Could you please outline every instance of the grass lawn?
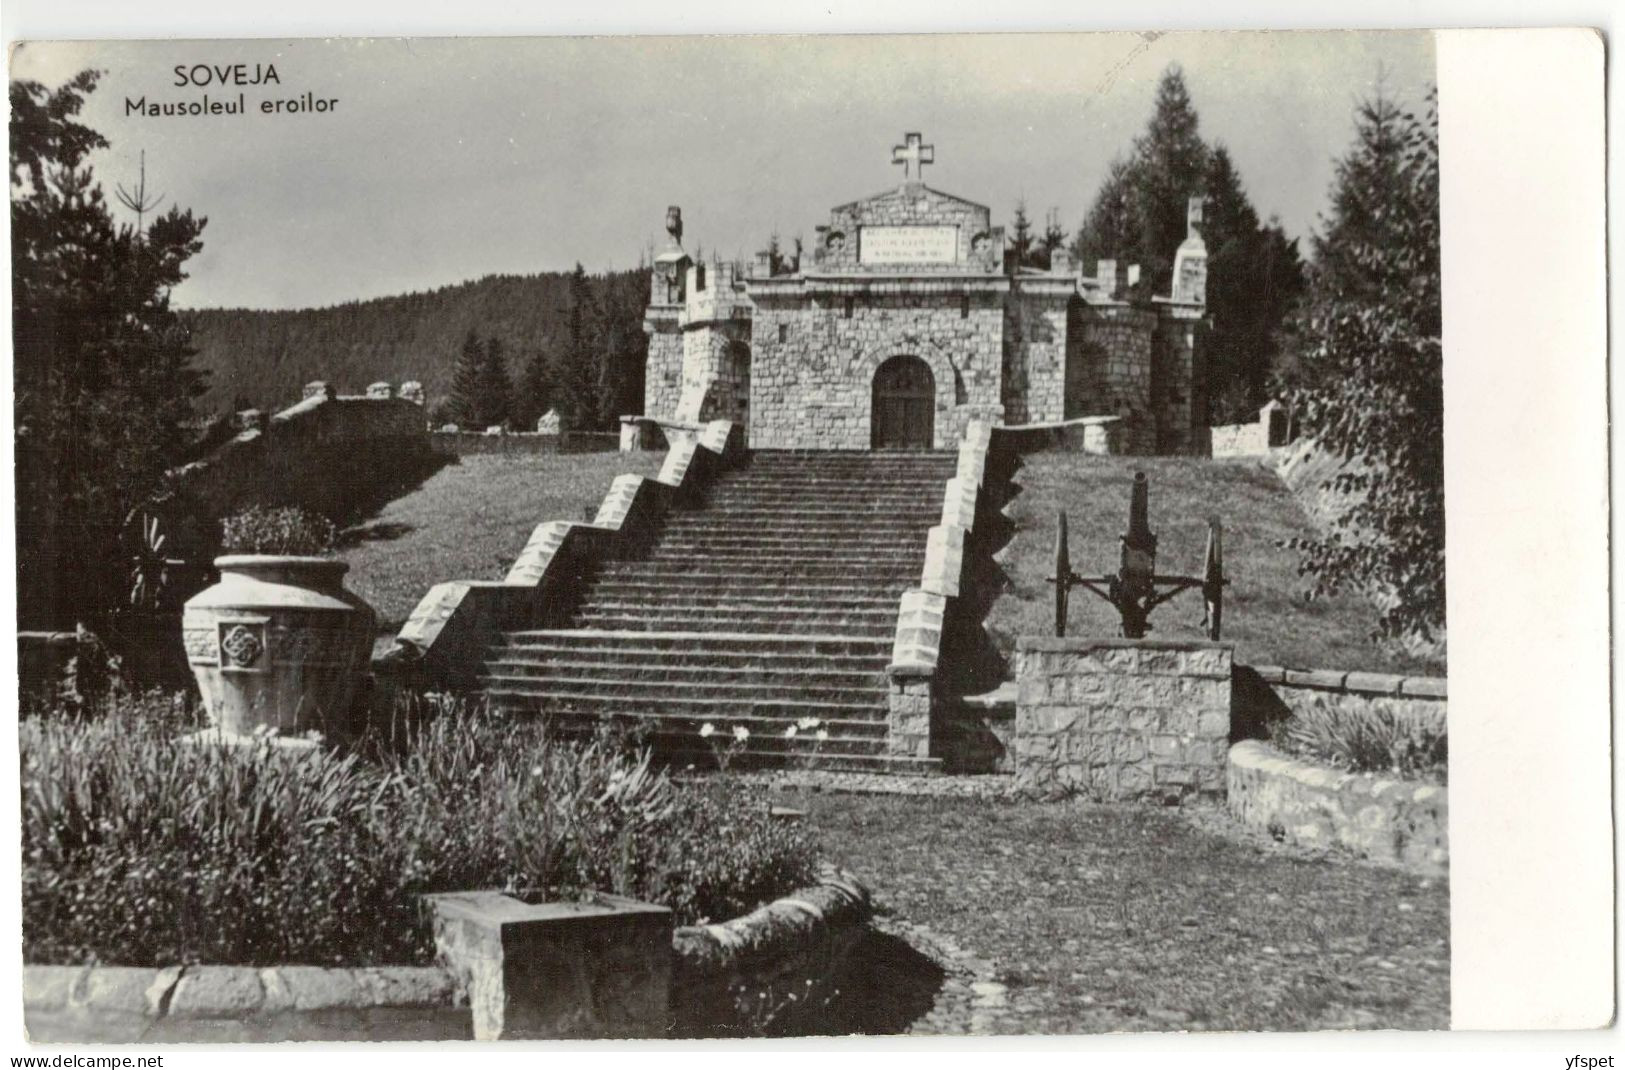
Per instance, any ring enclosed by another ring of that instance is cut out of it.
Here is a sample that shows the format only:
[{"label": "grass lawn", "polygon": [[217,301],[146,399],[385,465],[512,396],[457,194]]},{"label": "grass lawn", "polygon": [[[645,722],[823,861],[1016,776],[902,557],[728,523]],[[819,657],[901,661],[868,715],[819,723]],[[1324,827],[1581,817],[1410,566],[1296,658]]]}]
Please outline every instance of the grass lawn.
[{"label": "grass lawn", "polygon": [[[831,858],[871,885],[879,910],[925,926],[994,966],[994,981],[1008,987],[1006,1003],[985,1026],[998,1033],[1073,1033],[1136,1030],[1299,1030],[1340,1028],[1445,1029],[1449,1015],[1448,884],[1337,858],[1312,858],[1241,832],[1217,834],[1229,819],[1215,809],[1170,810],[1071,804],[1017,804],[953,798],[822,795],[813,797],[808,819]],[[934,1016],[916,1030],[962,1033],[971,1023]]]},{"label": "grass lawn", "polygon": [[453,461],[411,492],[389,503],[376,515],[341,533],[341,555],[352,565],[346,584],[375,608],[384,623],[401,623],[433,584],[453,579],[502,579],[537,524],[552,520],[591,520],[615,476],[626,473],[654,476],[665,459],[664,450],[626,454],[615,452],[585,454],[475,455]]},{"label": "grass lawn", "polygon": [[[1443,662],[1377,646],[1369,639],[1377,612],[1363,597],[1352,593],[1309,602],[1302,597],[1308,582],[1297,575],[1297,553],[1278,544],[1313,531],[1307,518],[1281,480],[1259,464],[1184,458],[1093,457],[1076,453],[1042,452],[1028,455],[1014,477],[1019,493],[1004,511],[1017,526],[1014,538],[998,556],[1011,585],[996,602],[985,624],[1002,651],[1011,651],[1018,635],[1050,635],[1053,628],[1053,588],[1045,579],[1053,573],[1057,511],[1068,513],[1072,570],[1089,576],[1115,572],[1119,563],[1119,536],[1126,530],[1132,474],[1144,470],[1150,483],[1150,524],[1158,539],[1158,572],[1200,575],[1205,550],[1208,516],[1218,514],[1224,526],[1225,569],[1231,583],[1225,594],[1223,638],[1236,643],[1238,662],[1294,667],[1443,674]],[[1151,638],[1199,637],[1203,608],[1199,592],[1183,593],[1153,612]],[[1116,635],[1120,626],[1114,609],[1085,589],[1073,588],[1068,635]]]}]

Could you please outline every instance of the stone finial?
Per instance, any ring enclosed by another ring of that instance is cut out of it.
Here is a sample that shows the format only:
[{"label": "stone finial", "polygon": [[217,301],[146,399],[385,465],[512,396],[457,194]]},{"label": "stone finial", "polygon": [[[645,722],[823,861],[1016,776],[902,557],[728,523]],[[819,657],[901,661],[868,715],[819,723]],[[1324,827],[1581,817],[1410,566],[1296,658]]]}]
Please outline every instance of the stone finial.
[{"label": "stone finial", "polygon": [[313,381],[306,384],[303,391],[303,398],[307,400],[316,397],[321,397],[325,399],[332,399],[336,397],[336,389],[326,381]]},{"label": "stone finial", "polygon": [[771,252],[767,250],[761,250],[755,254],[752,266],[752,278],[766,278],[772,276],[772,261]]},{"label": "stone finial", "polygon": [[1187,215],[1188,237],[1200,237],[1203,228],[1205,197],[1196,196],[1189,198],[1187,208]]},{"label": "stone finial", "polygon": [[669,240],[668,245],[672,247],[681,248],[683,225],[680,206],[672,205],[667,208],[665,228],[668,234]]},{"label": "stone finial", "polygon": [[366,398],[373,400],[386,400],[392,398],[394,393],[392,384],[381,381],[370,384],[366,391]]},{"label": "stone finial", "polygon": [[1104,295],[1109,298],[1116,298],[1118,291],[1117,261],[1113,259],[1102,259],[1097,261],[1096,279]]},{"label": "stone finial", "polygon": [[538,419],[536,425],[536,432],[540,434],[557,435],[561,433],[562,427],[561,417],[557,409],[550,409]]},{"label": "stone finial", "polygon": [[1137,285],[1141,279],[1142,271],[1141,265],[1137,264],[1131,264],[1127,270],[1127,285],[1131,288]]},{"label": "stone finial", "polygon": [[423,386],[420,381],[406,381],[401,384],[398,396],[402,399],[422,406],[426,400]]},{"label": "stone finial", "polygon": [[1187,211],[1188,235],[1176,252],[1173,274],[1171,299],[1176,302],[1205,305],[1206,287],[1207,251],[1201,234],[1204,198],[1194,197],[1189,200]]},{"label": "stone finial", "polygon": [[1052,274],[1068,275],[1072,273],[1073,265],[1070,251],[1061,246],[1051,252],[1050,269]]}]

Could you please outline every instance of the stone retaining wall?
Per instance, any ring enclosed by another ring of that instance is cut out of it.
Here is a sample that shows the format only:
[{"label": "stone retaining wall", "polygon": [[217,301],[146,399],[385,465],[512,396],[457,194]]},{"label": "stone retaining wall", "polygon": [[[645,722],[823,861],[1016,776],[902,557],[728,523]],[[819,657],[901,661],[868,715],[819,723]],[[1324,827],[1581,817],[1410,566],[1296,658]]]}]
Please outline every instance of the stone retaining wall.
[{"label": "stone retaining wall", "polygon": [[1245,740],[1230,748],[1227,766],[1228,807],[1243,822],[1300,845],[1316,847],[1342,846],[1375,861],[1425,873],[1444,874],[1448,866],[1448,793],[1445,787],[1370,775],[1343,772],[1285,756],[1262,742]]},{"label": "stone retaining wall", "polygon": [[1224,642],[1022,637],[1016,654],[1018,689],[1014,745],[1015,790],[1030,797],[1056,797],[1078,794],[1105,801],[1217,796],[1223,792],[1231,724],[1230,711],[1233,646]]},{"label": "stone retaining wall", "polygon": [[1258,710],[1255,697],[1246,695],[1246,688],[1237,685],[1238,718],[1251,719],[1260,716],[1267,721],[1283,715],[1299,715],[1309,709],[1331,709],[1342,713],[1375,710],[1394,715],[1397,719],[1427,722],[1442,730],[1447,717],[1447,678],[1425,677],[1333,670],[1296,670],[1273,666],[1238,666],[1238,674],[1251,673],[1281,705],[1273,709]]}]

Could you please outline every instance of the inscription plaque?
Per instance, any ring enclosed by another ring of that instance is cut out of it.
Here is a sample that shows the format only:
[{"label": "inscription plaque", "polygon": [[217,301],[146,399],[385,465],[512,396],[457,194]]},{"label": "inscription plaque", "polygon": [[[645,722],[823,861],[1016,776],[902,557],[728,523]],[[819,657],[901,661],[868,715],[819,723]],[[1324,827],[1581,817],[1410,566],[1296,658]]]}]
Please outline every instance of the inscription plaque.
[{"label": "inscription plaque", "polygon": [[864,264],[903,263],[937,263],[952,262],[957,259],[958,228],[950,225],[904,225],[900,226],[866,226],[859,229],[859,261]]}]

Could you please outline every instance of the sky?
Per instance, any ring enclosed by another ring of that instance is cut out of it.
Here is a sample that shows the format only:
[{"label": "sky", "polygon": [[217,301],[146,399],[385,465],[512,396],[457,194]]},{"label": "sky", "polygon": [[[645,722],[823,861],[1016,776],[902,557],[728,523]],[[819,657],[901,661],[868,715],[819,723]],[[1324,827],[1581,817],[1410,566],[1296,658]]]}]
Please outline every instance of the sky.
[{"label": "sky", "polygon": [[[1305,238],[1326,206],[1335,161],[1351,144],[1355,106],[1379,90],[1417,107],[1435,78],[1432,35],[1413,31],[778,37],[636,37],[30,42],[14,50],[10,75],[56,85],[87,66],[106,72],[80,118],[112,143],[90,159],[105,187],[134,185],[144,149],[149,190],[208,218],[203,248],[172,298],[181,307],[301,308],[428,289],[490,274],[631,268],[663,232],[666,205],[682,206],[687,248],[747,257],[773,235],[810,237],[831,207],[893,187],[901,178],[890,151],[910,130],[936,148],[924,180],[935,188],[987,204],[1005,225],[1021,199],[1036,222],[1056,208],[1068,233],[1076,230],[1113,158],[1125,154],[1150,117],[1158,78],[1172,62],[1181,65],[1206,139],[1227,144],[1256,209]],[[278,83],[176,86],[175,67],[234,65],[250,80],[274,64]],[[241,93],[246,114],[154,117],[131,113],[131,102],[235,101]],[[264,114],[260,104],[306,96],[338,102],[325,113]]]}]

